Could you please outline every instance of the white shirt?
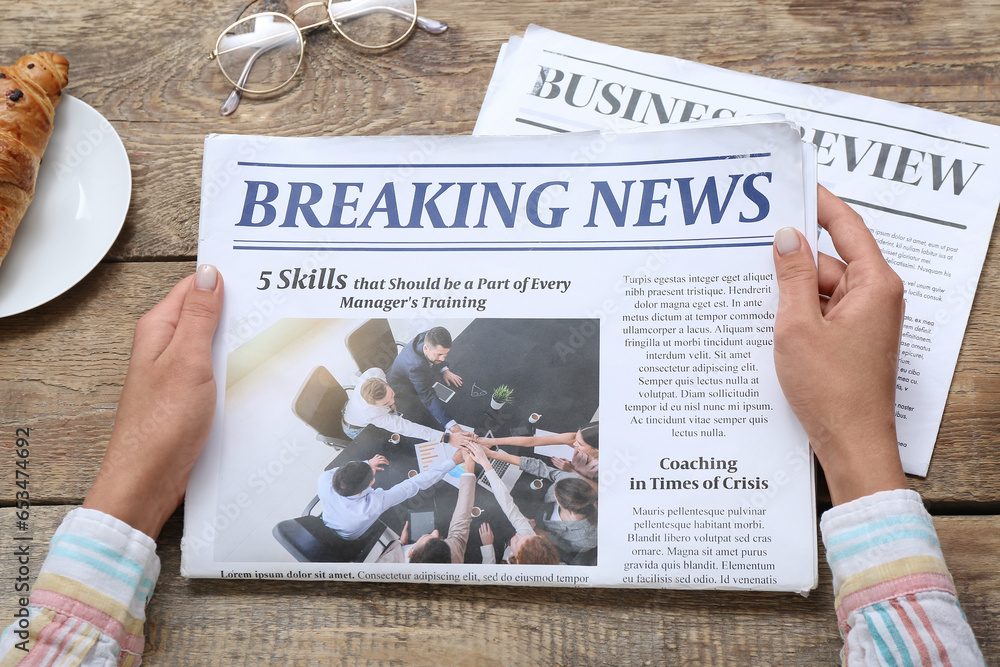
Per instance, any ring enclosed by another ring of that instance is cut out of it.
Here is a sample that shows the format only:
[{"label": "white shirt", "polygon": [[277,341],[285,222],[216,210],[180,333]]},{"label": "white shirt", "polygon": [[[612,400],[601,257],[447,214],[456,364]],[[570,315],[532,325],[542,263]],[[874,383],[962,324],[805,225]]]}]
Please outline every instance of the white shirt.
[{"label": "white shirt", "polygon": [[440,442],[443,437],[443,432],[406,420],[398,414],[390,411],[389,407],[383,407],[369,404],[362,397],[360,393],[361,385],[368,379],[373,377],[385,381],[385,374],[381,369],[376,367],[368,370],[360,376],[357,387],[350,392],[349,399],[344,409],[343,420],[348,424],[355,427],[363,427],[369,424],[382,428],[390,432],[421,439],[428,442]]},{"label": "white shirt", "polygon": [[325,524],[345,539],[351,540],[360,538],[386,510],[414,496],[420,491],[431,487],[455,467],[454,461],[448,457],[431,468],[399,483],[388,489],[374,488],[370,487],[357,495],[345,497],[337,493],[332,486],[333,476],[339,468],[326,471],[319,477],[317,488],[323,510],[322,517]]},{"label": "white shirt", "polygon": [[[508,490],[492,466],[487,466],[485,470],[490,486],[499,505],[518,534],[529,536],[535,536],[536,534],[530,523],[519,509]],[[511,552],[509,544],[504,551],[503,560],[510,562]],[[482,551],[484,559],[489,556],[484,547]],[[495,557],[490,562],[495,562]]]}]

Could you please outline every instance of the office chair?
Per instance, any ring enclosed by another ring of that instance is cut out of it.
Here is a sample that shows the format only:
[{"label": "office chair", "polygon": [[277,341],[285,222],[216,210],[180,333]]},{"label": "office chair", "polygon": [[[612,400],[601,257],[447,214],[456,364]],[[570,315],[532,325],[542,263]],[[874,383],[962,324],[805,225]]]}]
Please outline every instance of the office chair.
[{"label": "office chair", "polygon": [[360,374],[371,368],[377,367],[387,372],[398,354],[398,350],[406,344],[395,340],[387,320],[382,318],[368,319],[348,334],[346,338],[346,346],[352,358],[357,364]]},{"label": "office chair", "polygon": [[272,534],[279,543],[300,562],[363,562],[376,559],[396,535],[381,521],[377,521],[357,540],[346,540],[324,524],[322,517],[311,513],[320,500],[317,495],[307,506],[301,516],[279,522],[272,530]]},{"label": "office chair", "polygon": [[317,439],[326,444],[339,450],[345,448],[352,440],[343,432],[342,421],[343,411],[349,397],[346,390],[354,387],[342,387],[325,367],[319,365],[310,373],[293,401],[292,412],[317,431]]},{"label": "office chair", "polygon": [[593,548],[580,552],[568,561],[564,561],[569,565],[573,565],[592,566],[597,564],[597,547],[593,547]]}]

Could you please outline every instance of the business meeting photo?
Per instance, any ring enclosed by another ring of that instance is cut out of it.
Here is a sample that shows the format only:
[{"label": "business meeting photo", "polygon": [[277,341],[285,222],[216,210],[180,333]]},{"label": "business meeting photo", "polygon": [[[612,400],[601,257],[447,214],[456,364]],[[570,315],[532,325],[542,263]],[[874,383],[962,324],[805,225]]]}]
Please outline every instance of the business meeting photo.
[{"label": "business meeting photo", "polygon": [[223,461],[213,545],[216,560],[235,563],[422,563],[596,565],[598,537],[599,393],[600,323],[597,319],[420,318],[396,319],[283,318],[253,335],[231,352],[227,361],[223,427]]}]

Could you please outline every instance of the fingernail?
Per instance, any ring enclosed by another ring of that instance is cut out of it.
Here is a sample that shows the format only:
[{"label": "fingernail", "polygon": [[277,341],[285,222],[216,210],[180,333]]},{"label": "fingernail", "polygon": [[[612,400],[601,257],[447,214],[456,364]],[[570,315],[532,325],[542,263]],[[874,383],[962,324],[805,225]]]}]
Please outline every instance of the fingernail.
[{"label": "fingernail", "polygon": [[778,254],[783,256],[798,250],[800,245],[800,240],[797,231],[792,226],[779,229],[775,234],[774,239],[774,245],[777,250]]},{"label": "fingernail", "polygon": [[203,264],[198,266],[196,271],[195,288],[204,291],[214,291],[217,283],[218,275],[218,270],[214,265],[208,264]]}]

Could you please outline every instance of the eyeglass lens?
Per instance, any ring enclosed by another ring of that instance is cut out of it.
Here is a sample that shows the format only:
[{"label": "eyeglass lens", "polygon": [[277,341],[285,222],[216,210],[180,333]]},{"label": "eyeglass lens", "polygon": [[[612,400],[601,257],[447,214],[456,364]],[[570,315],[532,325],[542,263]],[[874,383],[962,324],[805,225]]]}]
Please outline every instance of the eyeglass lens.
[{"label": "eyeglass lens", "polygon": [[[274,12],[263,12],[246,17],[234,24],[220,37],[217,47],[219,64],[224,74],[237,88],[249,93],[268,93],[280,89],[292,79],[300,67],[303,56],[303,40],[302,33],[292,17]],[[361,47],[379,49],[390,47],[403,40],[413,30],[416,20],[416,0],[347,0],[339,2],[330,2],[327,7],[328,20],[307,27],[313,28],[326,23],[350,41]]]},{"label": "eyeglass lens", "polygon": [[416,19],[416,0],[352,0],[341,2],[330,2],[328,9],[335,28],[345,37],[359,46],[370,48],[385,48],[393,45],[405,38],[413,29]]},{"label": "eyeglass lens", "polygon": [[265,93],[274,91],[288,82],[295,74],[299,67],[303,53],[301,33],[291,18],[281,14],[271,13],[262,13],[240,20],[221,36],[218,43],[218,63],[224,74],[233,84],[249,93]]}]

